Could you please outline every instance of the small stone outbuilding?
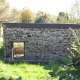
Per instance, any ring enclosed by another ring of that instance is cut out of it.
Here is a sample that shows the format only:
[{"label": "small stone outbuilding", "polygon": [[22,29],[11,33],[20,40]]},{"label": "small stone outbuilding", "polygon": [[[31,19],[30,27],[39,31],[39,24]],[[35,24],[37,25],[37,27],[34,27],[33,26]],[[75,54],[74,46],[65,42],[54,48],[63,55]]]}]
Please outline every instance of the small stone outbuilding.
[{"label": "small stone outbuilding", "polygon": [[[3,33],[4,41],[4,48],[5,58],[9,60],[19,60],[23,59],[21,60],[34,61],[32,62],[37,61],[35,62],[45,61],[52,60],[50,59],[59,60],[62,56],[66,56],[68,55],[72,56],[67,49],[74,40],[74,38],[71,33],[69,29],[70,27],[73,28],[78,36],[79,38],[80,36],[80,25],[74,24],[43,24],[27,23],[3,23],[3,31],[4,35]],[[18,44],[20,45],[17,47],[14,46]]]}]

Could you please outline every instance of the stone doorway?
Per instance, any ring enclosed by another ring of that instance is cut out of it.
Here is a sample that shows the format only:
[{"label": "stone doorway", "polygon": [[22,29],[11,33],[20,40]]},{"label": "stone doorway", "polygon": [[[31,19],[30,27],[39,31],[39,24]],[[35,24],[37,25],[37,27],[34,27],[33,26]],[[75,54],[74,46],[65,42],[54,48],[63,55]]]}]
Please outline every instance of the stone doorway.
[{"label": "stone doorway", "polygon": [[14,60],[24,60],[25,58],[25,51],[24,42],[13,42],[12,55],[13,55],[12,58]]}]

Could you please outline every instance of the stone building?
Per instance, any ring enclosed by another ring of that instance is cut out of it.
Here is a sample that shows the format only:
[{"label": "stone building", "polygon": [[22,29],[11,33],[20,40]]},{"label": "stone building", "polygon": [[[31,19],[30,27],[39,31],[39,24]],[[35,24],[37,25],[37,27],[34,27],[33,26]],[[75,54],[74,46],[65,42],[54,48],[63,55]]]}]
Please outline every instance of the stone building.
[{"label": "stone building", "polygon": [[[43,61],[47,61],[53,59],[58,60],[63,56],[72,56],[72,55],[67,49],[74,40],[74,37],[72,35],[70,30],[69,29],[70,27],[74,29],[78,37],[80,37],[80,25],[76,24],[43,24],[27,23],[3,23],[3,31],[4,35],[3,33],[4,41],[4,48],[5,58],[9,60],[17,60],[21,59],[29,61],[38,62]],[[17,47],[15,47],[15,44],[19,44],[19,46]],[[22,47],[21,45],[22,43]]]}]

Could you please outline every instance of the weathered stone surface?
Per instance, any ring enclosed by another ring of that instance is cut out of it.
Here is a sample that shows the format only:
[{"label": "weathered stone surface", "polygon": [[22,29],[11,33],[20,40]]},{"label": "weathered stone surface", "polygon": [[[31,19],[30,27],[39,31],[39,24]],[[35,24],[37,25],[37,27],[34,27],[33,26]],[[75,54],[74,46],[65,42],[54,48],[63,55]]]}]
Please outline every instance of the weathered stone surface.
[{"label": "weathered stone surface", "polygon": [[[4,50],[6,58],[11,59],[12,53],[12,46],[13,48],[12,44],[15,42],[25,42],[25,59],[28,60],[48,60],[53,59],[58,60],[63,56],[71,55],[67,49],[74,40],[74,39],[69,29],[64,29],[48,28],[16,28],[4,27]],[[80,29],[75,29],[76,34],[80,37]]]}]

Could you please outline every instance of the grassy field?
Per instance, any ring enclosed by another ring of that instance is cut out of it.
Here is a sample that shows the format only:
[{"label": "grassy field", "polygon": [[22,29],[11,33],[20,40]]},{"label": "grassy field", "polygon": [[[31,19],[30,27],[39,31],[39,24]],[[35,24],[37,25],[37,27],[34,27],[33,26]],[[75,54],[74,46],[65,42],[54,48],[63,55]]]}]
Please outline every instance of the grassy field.
[{"label": "grassy field", "polygon": [[[43,66],[42,66],[38,64],[34,64],[22,63],[9,64],[3,63],[5,62],[0,61],[0,76],[4,77],[8,80],[10,76],[11,76],[16,79],[17,78],[20,76],[21,78],[22,76],[22,80],[48,80],[46,79],[50,77],[50,75],[48,73],[49,71],[44,70]],[[58,79],[53,79],[56,80]],[[51,78],[50,80],[52,80]]]}]

